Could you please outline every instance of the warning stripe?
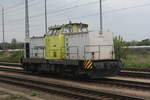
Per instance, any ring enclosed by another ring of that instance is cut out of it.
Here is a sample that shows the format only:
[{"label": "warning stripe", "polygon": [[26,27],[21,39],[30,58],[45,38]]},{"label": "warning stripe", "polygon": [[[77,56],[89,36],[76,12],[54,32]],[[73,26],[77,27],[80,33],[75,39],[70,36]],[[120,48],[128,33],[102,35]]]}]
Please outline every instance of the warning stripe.
[{"label": "warning stripe", "polygon": [[91,70],[93,68],[93,64],[90,68]]},{"label": "warning stripe", "polygon": [[87,67],[87,69],[89,69],[93,63],[91,62]]},{"label": "warning stripe", "polygon": [[88,60],[84,62],[84,65],[85,69],[92,69],[93,67],[93,62],[90,60]]},{"label": "warning stripe", "polygon": [[86,69],[87,67],[91,62],[92,61],[88,60],[85,66],[86,66]]},{"label": "warning stripe", "polygon": [[88,60],[84,62],[84,67],[86,67],[86,65],[88,61]]},{"label": "warning stripe", "polygon": [[84,62],[84,68],[86,65],[87,61]]}]

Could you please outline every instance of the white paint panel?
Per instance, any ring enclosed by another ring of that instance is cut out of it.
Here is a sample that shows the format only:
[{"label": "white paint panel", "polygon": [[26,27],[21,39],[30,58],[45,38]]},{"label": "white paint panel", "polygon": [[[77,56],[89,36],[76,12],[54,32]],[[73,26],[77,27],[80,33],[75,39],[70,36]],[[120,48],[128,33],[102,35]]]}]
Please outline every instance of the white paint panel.
[{"label": "white paint panel", "polygon": [[[78,34],[66,35],[65,38],[65,47],[69,49],[66,49],[66,50],[68,54],[67,59],[84,59],[84,46],[88,44],[88,40],[89,36],[88,38],[88,33],[84,33],[82,34]],[[67,38],[67,42],[66,40]]]},{"label": "white paint panel", "polygon": [[83,33],[67,35],[65,37],[65,47],[69,49],[66,49],[67,53],[68,54],[67,59],[91,59],[98,60],[113,59],[114,57],[114,53],[113,55],[114,50],[113,43],[113,36],[112,32],[107,31],[103,31],[103,34],[100,34],[99,31],[91,31],[87,33]]},{"label": "white paint panel", "polygon": [[42,37],[34,37],[30,39],[30,57],[33,58],[44,58],[44,38]]},{"label": "white paint panel", "polygon": [[[114,53],[113,55],[114,50],[113,43],[113,33],[109,31],[103,31],[101,35],[99,31],[92,31],[94,32],[89,32],[89,37],[90,37],[89,41],[89,45],[94,45],[96,46],[94,47],[91,46],[89,49],[89,51],[93,51],[95,53],[94,55],[94,59],[98,60],[99,59],[113,59],[114,57]],[[99,51],[99,53],[98,53],[94,51]]]}]

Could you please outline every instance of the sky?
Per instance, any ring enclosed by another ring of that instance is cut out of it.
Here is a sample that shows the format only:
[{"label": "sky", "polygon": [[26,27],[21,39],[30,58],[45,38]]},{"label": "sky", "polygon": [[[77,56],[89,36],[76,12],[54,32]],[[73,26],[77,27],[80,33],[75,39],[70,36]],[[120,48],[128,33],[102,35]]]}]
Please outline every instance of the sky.
[{"label": "sky", "polygon": [[[148,0],[102,0],[103,12],[103,24],[104,30],[108,30],[112,31],[115,35],[121,35],[126,41],[139,40],[150,38],[150,1]],[[47,0],[48,25],[48,26],[59,25],[69,23],[70,19],[73,22],[80,22],[89,24],[89,30],[99,30],[100,25],[99,24],[99,0]],[[14,38],[15,38],[19,41],[24,41],[25,35],[25,11],[24,7],[25,3],[25,0],[0,0],[0,5],[4,5],[3,6],[5,10],[5,39],[8,43],[9,42]],[[44,0],[29,0],[29,9],[30,31],[30,36],[39,36],[44,35],[45,31],[44,20]],[[1,7],[0,9],[0,42],[2,42],[2,30],[1,11]]]}]

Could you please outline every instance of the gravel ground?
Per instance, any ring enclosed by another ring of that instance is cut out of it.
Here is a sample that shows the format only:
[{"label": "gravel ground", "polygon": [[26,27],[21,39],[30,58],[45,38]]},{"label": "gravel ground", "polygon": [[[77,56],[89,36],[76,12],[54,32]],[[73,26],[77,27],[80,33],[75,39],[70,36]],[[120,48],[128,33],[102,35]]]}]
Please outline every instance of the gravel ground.
[{"label": "gravel ground", "polygon": [[31,100],[29,99],[28,99],[22,96],[8,93],[6,92],[0,91],[0,100]]},{"label": "gravel ground", "polygon": [[29,89],[15,86],[14,85],[10,85],[3,83],[0,82],[0,100],[78,100],[76,99],[72,99],[65,97],[56,95],[43,92]]}]

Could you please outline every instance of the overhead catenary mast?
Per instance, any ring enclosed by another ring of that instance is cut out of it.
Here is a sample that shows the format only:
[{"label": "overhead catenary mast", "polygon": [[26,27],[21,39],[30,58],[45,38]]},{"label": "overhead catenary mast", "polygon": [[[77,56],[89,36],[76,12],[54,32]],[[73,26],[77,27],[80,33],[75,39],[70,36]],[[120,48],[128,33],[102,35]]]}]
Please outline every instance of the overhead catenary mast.
[{"label": "overhead catenary mast", "polygon": [[2,47],[4,51],[5,49],[5,24],[4,11],[4,6],[0,4],[1,9],[2,9],[1,13],[2,17],[1,15],[2,21],[2,31],[3,37],[2,35],[3,39],[3,43]]},{"label": "overhead catenary mast", "polygon": [[47,0],[45,0],[45,35],[47,32]]},{"label": "overhead catenary mast", "polygon": [[3,38],[3,48],[5,51],[5,33],[4,20],[5,20],[4,17],[4,8],[2,6],[2,26]]},{"label": "overhead catenary mast", "polygon": [[100,34],[102,34],[103,30],[103,17],[102,13],[103,15],[102,10],[102,0],[99,0],[99,4],[100,8],[99,6],[100,10]]},{"label": "overhead catenary mast", "polygon": [[30,57],[29,54],[29,44],[30,40],[29,29],[29,18],[28,5],[28,0],[25,0],[25,58],[29,58]]}]

